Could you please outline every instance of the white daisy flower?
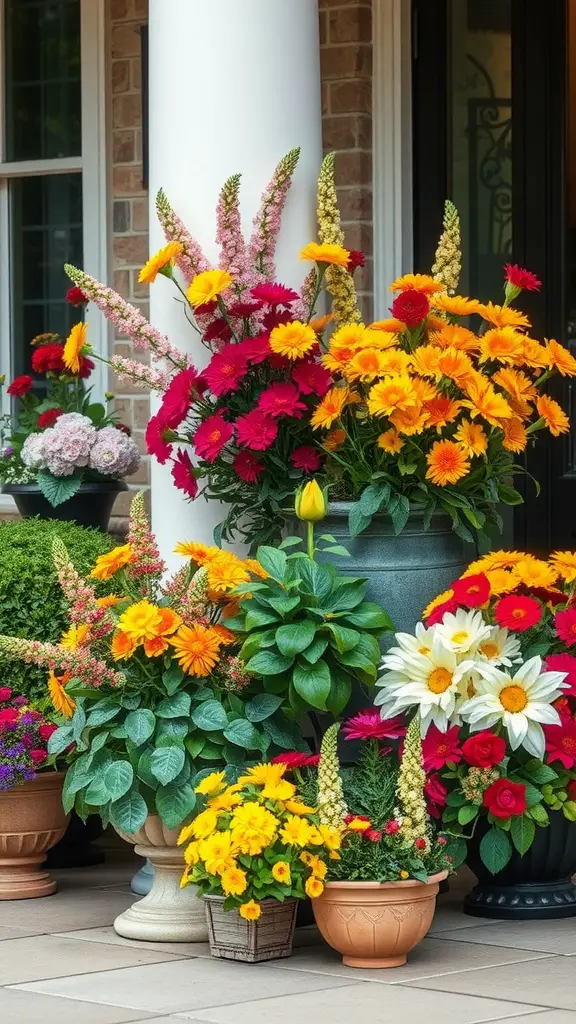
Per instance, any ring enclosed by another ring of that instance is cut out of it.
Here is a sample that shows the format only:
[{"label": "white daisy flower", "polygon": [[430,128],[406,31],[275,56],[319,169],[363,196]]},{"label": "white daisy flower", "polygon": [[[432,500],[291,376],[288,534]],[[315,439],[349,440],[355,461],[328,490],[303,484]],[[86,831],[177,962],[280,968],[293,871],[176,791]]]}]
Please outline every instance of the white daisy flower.
[{"label": "white daisy flower", "polygon": [[390,648],[387,654],[400,654],[405,653],[412,654],[429,655],[431,651],[435,632],[435,627],[426,628],[422,622],[419,622],[415,629],[415,635],[404,633],[396,633],[395,638],[398,646]]},{"label": "white daisy flower", "polygon": [[566,672],[542,672],[542,659],[538,656],[530,659],[519,667],[513,676],[489,663],[476,662],[475,668],[478,674],[476,685],[476,695],[458,707],[464,721],[470,725],[472,732],[490,728],[501,722],[507,730],[511,748],[515,750],[522,746],[537,758],[543,759],[545,750],[545,739],[541,723],[555,725],[560,723],[560,716],[551,703],[560,697],[565,686]]},{"label": "white daisy flower", "polygon": [[460,609],[453,613],[445,613],[441,623],[436,626],[438,633],[450,649],[461,654],[466,654],[474,650],[482,642],[487,639],[491,631],[491,627],[485,622],[481,613],[477,611]]},{"label": "white daisy flower", "polygon": [[511,634],[507,628],[495,626],[490,631],[489,635],[479,644],[475,653],[476,657],[495,666],[503,665],[509,667],[513,664],[522,661],[520,638]]},{"label": "white daisy flower", "polygon": [[422,721],[422,734],[425,735],[432,721],[441,731],[446,731],[456,708],[456,701],[459,696],[458,686],[462,678],[469,673],[473,665],[472,661],[464,661],[459,664],[456,653],[447,647],[436,631],[433,638],[429,655],[405,651],[397,647],[383,658],[382,666],[386,671],[376,684],[382,688],[375,698],[375,704],[380,706],[383,718],[391,717],[413,706],[419,707]]}]

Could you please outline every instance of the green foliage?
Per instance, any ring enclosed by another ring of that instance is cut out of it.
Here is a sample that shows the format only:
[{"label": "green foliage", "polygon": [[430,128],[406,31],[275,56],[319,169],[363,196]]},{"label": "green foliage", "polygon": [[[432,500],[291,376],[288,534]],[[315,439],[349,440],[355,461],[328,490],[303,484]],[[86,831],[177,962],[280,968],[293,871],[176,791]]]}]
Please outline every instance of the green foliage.
[{"label": "green foliage", "polygon": [[[112,549],[114,542],[108,535],[94,529],[85,528],[70,522],[34,518],[0,523],[0,633],[41,641],[56,642],[68,625],[67,604],[58,582],[52,559],[52,540],[56,535],[62,539],[77,570],[84,575],[92,568],[97,556]],[[46,693],[46,670],[20,661],[15,661],[9,666],[10,684],[15,690],[35,699],[42,699]],[[105,593],[111,589],[107,584],[102,586],[100,592]]]}]

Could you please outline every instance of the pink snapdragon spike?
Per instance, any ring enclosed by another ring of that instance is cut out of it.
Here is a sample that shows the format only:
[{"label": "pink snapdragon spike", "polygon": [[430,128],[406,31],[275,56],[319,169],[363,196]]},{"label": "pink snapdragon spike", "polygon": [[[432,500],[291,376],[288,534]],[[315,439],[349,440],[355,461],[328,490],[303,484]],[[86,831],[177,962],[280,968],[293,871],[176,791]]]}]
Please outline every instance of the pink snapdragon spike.
[{"label": "pink snapdragon spike", "polygon": [[134,360],[115,354],[110,357],[110,364],[120,382],[129,380],[138,386],[154,391],[162,392],[166,391],[170,383],[171,375],[167,372]]},{"label": "pink snapdragon spike", "polygon": [[200,272],[210,269],[210,264],[204,255],[200,245],[190,234],[181,220],[173,210],[164,191],[160,189],[156,198],[156,207],[158,218],[163,230],[167,242],[175,241],[182,245],[182,250],[176,258],[176,264],[181,271],[187,285]]},{"label": "pink snapdragon spike", "polygon": [[297,148],[288,153],[278,164],[268,186],[263,194],[260,208],[254,219],[254,229],[248,247],[248,256],[251,266],[255,266],[261,275],[261,280],[268,279],[273,281],[276,276],[274,257],[276,242],[280,230],[282,213],[290,187],[293,174],[296,168],[301,150]]},{"label": "pink snapdragon spike", "polygon": [[129,566],[129,576],[140,581],[142,592],[147,593],[150,589],[152,583],[161,579],[166,569],[166,565],[161,557],[154,535],[151,530],[145,507],[143,493],[139,492],[132,500],[130,507],[129,529],[127,539],[133,551],[134,559]]},{"label": "pink snapdragon spike", "polygon": [[217,229],[216,240],[220,247],[220,255],[219,266],[226,268],[234,279],[235,288],[240,291],[253,285],[257,276],[251,265],[242,231],[239,203],[240,174],[233,174],[225,183],[220,193],[217,208]]},{"label": "pink snapdragon spike", "polygon": [[112,686],[121,686],[126,682],[124,673],[113,671],[103,662],[91,655],[87,647],[79,647],[75,651],[55,644],[4,636],[0,638],[0,654],[42,667],[54,669],[61,673],[69,672],[85,686],[98,688],[105,684]]},{"label": "pink snapdragon spike", "polygon": [[[65,546],[59,537],[55,537],[53,542],[52,555],[54,564],[61,589],[69,604],[68,616],[72,623],[86,623],[104,626],[104,621],[107,617],[107,611],[98,605],[94,588],[82,578],[72,563]],[[110,632],[114,626],[111,621],[105,632]]]}]

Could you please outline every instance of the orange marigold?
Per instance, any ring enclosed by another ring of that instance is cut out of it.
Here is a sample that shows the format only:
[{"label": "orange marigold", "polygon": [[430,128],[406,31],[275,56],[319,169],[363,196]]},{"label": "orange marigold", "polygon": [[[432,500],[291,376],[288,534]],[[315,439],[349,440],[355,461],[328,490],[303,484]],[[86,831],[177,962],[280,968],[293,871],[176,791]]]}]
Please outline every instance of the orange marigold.
[{"label": "orange marigold", "polygon": [[118,546],[111,551],[102,555],[98,556],[94,567],[90,574],[91,577],[104,581],[108,579],[120,569],[134,561],[134,553],[130,544]]},{"label": "orange marigold", "polygon": [[442,310],[449,315],[464,316],[470,315],[478,312],[480,303],[476,299],[460,296],[450,296],[445,292],[431,296],[431,302],[434,307]]},{"label": "orange marigold", "polygon": [[488,444],[488,438],[480,424],[473,423],[465,419],[461,422],[454,436],[467,456],[480,456],[486,452]]},{"label": "orange marigold", "polygon": [[419,404],[405,409],[397,409],[392,412],[389,417],[391,422],[398,432],[408,436],[414,435],[422,432],[429,424],[429,417],[427,411]]},{"label": "orange marigold", "polygon": [[411,380],[408,374],[399,374],[384,379],[371,388],[368,398],[368,410],[373,415],[387,415],[398,409],[403,411],[418,404],[418,400],[413,388]]},{"label": "orange marigold", "polygon": [[524,314],[514,308],[507,306],[502,306],[489,302],[485,304],[479,303],[476,311],[481,315],[483,319],[491,323],[496,327],[500,328],[509,327],[530,327],[530,322]]},{"label": "orange marigold", "polygon": [[369,325],[369,329],[398,334],[406,332],[406,324],[396,318],[390,318],[375,322],[374,322]]},{"label": "orange marigold", "polygon": [[539,415],[544,420],[545,424],[553,436],[558,436],[563,433],[567,433],[570,428],[570,422],[568,417],[564,412],[558,402],[546,395],[540,395],[536,403]]},{"label": "orange marigold", "polygon": [[487,379],[478,374],[465,388],[470,400],[464,400],[462,404],[471,410],[470,416],[474,419],[478,414],[493,426],[501,426],[501,419],[512,418],[512,411],[503,396],[498,393]]},{"label": "orange marigold", "polygon": [[311,424],[314,429],[325,428],[329,428],[340,416],[350,396],[349,388],[332,387],[327,393],[317,407],[311,419]]},{"label": "orange marigold", "polygon": [[507,367],[503,367],[496,372],[492,377],[492,381],[504,389],[509,395],[518,400],[533,399],[537,397],[538,392],[532,380],[523,372]]},{"label": "orange marigold", "polygon": [[469,473],[470,464],[465,454],[460,446],[452,441],[442,440],[434,443],[426,458],[428,467],[426,477],[435,484],[442,486],[455,483]]},{"label": "orange marigold", "polygon": [[337,451],[344,443],[347,436],[344,430],[336,428],[329,433],[324,440],[323,447],[329,451]]},{"label": "orange marigold", "polygon": [[212,561],[207,567],[209,590],[214,594],[223,594],[233,589],[240,584],[249,581],[250,575],[239,558],[231,553],[227,552],[221,552],[221,557]]},{"label": "orange marigold", "polygon": [[172,637],[170,641],[176,652],[176,658],[182,669],[189,675],[200,677],[207,677],[218,661],[221,643],[221,639],[213,629],[196,622],[192,627],[184,625]]},{"label": "orange marigold", "polygon": [[368,348],[357,351],[347,365],[343,369],[343,373],[347,380],[354,381],[352,380],[371,381],[377,377],[383,376],[387,372],[386,363],[384,360],[384,353],[379,350],[371,348]]},{"label": "orange marigold", "polygon": [[434,280],[430,275],[408,273],[397,279],[390,286],[390,291],[396,291],[415,290],[428,295],[443,291],[444,287],[442,284]]},{"label": "orange marigold", "polygon": [[435,345],[430,344],[428,345],[422,345],[417,348],[412,357],[414,369],[423,376],[436,377],[441,375],[438,366],[440,357],[442,353],[440,348]]},{"label": "orange marigold", "polygon": [[134,653],[137,647],[137,643],[135,639],[118,628],[113,634],[111,641],[111,651],[113,659],[116,661],[130,658]]},{"label": "orange marigold", "polygon": [[502,424],[504,435],[503,447],[507,450],[516,453],[520,453],[526,448],[528,437],[526,430],[521,419],[513,416],[511,419],[505,420]]},{"label": "orange marigold", "polygon": [[461,403],[444,395],[439,395],[423,404],[428,416],[428,425],[439,429],[454,421],[461,407]]},{"label": "orange marigold", "polygon": [[340,245],[331,243],[319,243],[311,242],[300,251],[300,258],[301,260],[334,265],[348,269],[350,251]]},{"label": "orange marigold", "polygon": [[394,428],[392,428],[382,433],[381,433],[377,439],[377,446],[388,453],[396,453],[401,450],[405,443]]},{"label": "orange marigold", "polygon": [[546,340],[547,349],[550,359],[550,363],[564,376],[576,376],[576,358],[563,346],[553,339]]},{"label": "orange marigold", "polygon": [[480,342],[474,333],[470,330],[460,325],[455,324],[445,323],[440,330],[432,331],[429,335],[429,341],[444,348],[448,347],[452,347],[461,351],[470,352],[476,352],[479,348]]},{"label": "orange marigold", "polygon": [[438,361],[438,369],[442,374],[450,379],[460,387],[464,387],[474,372],[474,367],[470,358],[466,353],[450,347],[441,351]]},{"label": "orange marigold", "polygon": [[489,329],[481,338],[480,362],[485,362],[491,360],[499,361],[504,363],[511,364],[518,362],[522,355],[522,344],[525,337],[511,327]]},{"label": "orange marigold", "polygon": [[270,335],[269,345],[272,352],[286,357],[291,360],[296,360],[307,354],[318,343],[315,331],[307,324],[297,320],[274,327]]},{"label": "orange marigold", "polygon": [[550,354],[548,350],[538,342],[532,338],[524,337],[521,348],[521,357],[519,357],[519,361],[530,367],[538,368],[547,368],[550,364]]}]

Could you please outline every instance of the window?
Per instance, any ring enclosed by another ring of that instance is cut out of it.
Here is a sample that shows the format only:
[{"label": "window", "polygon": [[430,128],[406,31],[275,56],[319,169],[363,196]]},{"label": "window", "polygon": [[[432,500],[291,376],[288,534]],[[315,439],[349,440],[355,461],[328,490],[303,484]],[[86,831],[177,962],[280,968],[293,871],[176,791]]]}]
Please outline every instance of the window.
[{"label": "window", "polygon": [[[65,303],[65,293],[70,285],[62,264],[72,262],[98,277],[106,277],[104,128],[104,0],[0,0],[0,126],[0,249],[0,369],[8,377],[30,371],[30,340],[37,334],[50,331],[66,335],[81,312]],[[106,343],[105,329],[99,320],[91,322],[91,341],[101,350]],[[94,384],[102,391],[103,377]]]}]

